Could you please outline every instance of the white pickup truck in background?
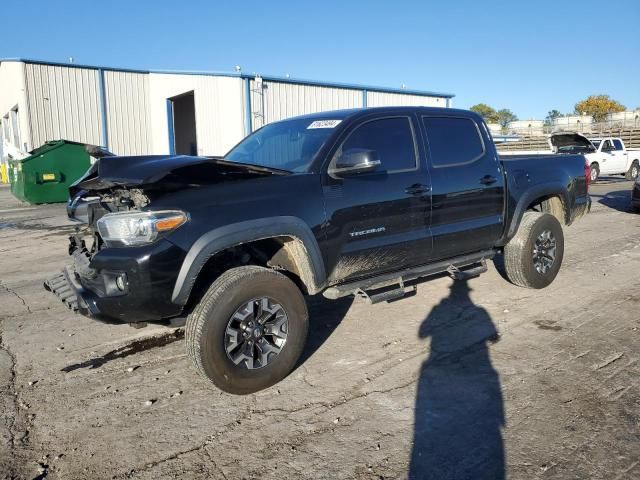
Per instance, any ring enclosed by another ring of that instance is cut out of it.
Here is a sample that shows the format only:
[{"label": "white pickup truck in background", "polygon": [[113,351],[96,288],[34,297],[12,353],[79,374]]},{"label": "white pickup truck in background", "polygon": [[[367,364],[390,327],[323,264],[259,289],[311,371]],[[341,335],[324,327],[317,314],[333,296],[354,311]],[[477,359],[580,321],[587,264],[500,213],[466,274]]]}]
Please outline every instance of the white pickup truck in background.
[{"label": "white pickup truck in background", "polygon": [[615,137],[594,138],[590,139],[579,133],[571,132],[558,132],[550,135],[548,139],[549,145],[549,150],[516,150],[500,152],[500,156],[546,154],[552,153],[563,154],[580,154],[584,155],[586,162],[590,167],[590,182],[595,182],[600,175],[625,175],[628,180],[635,180],[640,172],[640,149],[626,149],[622,139]]},{"label": "white pickup truck in background", "polygon": [[595,181],[600,174],[612,175],[619,174],[624,174],[628,180],[635,180],[640,172],[640,149],[626,149],[625,145],[622,139],[615,137],[605,137],[603,138],[592,138],[590,139],[596,149],[596,152],[587,156],[591,166],[591,180]]}]

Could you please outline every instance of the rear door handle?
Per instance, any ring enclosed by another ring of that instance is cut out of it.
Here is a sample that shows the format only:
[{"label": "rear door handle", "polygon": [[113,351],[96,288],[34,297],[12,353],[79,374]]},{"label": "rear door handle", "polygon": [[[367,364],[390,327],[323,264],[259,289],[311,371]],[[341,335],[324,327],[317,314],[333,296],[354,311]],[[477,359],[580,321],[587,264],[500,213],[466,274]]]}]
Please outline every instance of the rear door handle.
[{"label": "rear door handle", "polygon": [[406,194],[419,196],[417,195],[422,195],[431,191],[431,187],[428,186],[423,184],[414,184],[404,190]]},{"label": "rear door handle", "polygon": [[484,185],[490,185],[496,182],[497,182],[497,178],[494,177],[490,175],[486,175],[480,179],[480,183]]}]

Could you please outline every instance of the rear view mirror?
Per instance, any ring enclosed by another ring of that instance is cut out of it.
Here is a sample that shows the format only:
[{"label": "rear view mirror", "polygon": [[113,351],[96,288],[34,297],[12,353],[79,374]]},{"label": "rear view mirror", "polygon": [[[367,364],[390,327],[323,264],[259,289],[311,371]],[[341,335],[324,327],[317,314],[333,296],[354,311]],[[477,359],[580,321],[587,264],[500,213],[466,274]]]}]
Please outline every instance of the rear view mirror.
[{"label": "rear view mirror", "polygon": [[381,164],[377,152],[373,150],[355,148],[345,151],[338,157],[333,167],[329,169],[329,174],[338,177],[371,172],[377,169]]}]

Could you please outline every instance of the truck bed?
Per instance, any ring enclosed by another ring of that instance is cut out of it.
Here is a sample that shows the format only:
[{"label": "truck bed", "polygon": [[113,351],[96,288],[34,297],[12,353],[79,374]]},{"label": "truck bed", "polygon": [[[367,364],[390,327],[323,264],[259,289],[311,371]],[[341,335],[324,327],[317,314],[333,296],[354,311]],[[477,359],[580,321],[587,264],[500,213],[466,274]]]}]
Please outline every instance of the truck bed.
[{"label": "truck bed", "polygon": [[[552,191],[563,192],[560,196],[566,210],[565,224],[568,225],[588,211],[590,202],[585,172],[586,162],[584,156],[579,154],[528,154],[520,155],[499,156],[506,174],[509,196],[507,204],[508,215],[518,217],[514,204],[516,199],[526,198],[530,195],[537,197],[543,196]],[[521,206],[528,207],[526,200]]]}]

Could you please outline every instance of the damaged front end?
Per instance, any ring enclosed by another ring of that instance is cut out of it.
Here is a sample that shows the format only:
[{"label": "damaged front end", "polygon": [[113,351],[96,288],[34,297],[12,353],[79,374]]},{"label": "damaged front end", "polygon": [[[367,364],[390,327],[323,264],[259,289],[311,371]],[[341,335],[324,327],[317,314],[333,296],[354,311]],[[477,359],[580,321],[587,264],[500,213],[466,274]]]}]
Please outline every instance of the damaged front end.
[{"label": "damaged front end", "polygon": [[[115,189],[99,193],[79,190],[73,198],[67,203],[67,214],[70,220],[77,222],[75,233],[69,237],[68,253],[73,259],[72,264],[64,269],[62,273],[45,281],[44,285],[46,289],[54,293],[72,310],[88,315],[87,305],[74,293],[81,289],[80,279],[90,282],[95,280],[99,274],[90,265],[92,258],[104,247],[105,243],[98,231],[97,223],[104,215],[124,211],[138,210],[149,204],[149,199],[139,190],[129,190]],[[104,292],[109,290],[105,284]]]},{"label": "damaged front end", "polygon": [[160,321],[180,314],[181,307],[168,302],[175,279],[170,272],[177,272],[184,257],[182,250],[163,238],[163,234],[182,225],[188,217],[183,212],[149,212],[142,210],[150,204],[150,198],[140,189],[111,188],[103,191],[79,191],[66,207],[70,218],[78,223],[75,234],[69,237],[69,254],[74,261],[60,273],[44,282],[45,288],[57,295],[67,307],[86,316],[110,323],[135,323],[151,321]]},{"label": "damaged front end", "polygon": [[219,183],[246,180],[274,175],[283,175],[287,172],[257,166],[238,164],[211,157],[165,156],[143,156],[139,157],[104,157],[97,161],[86,174],[70,187],[71,199],[67,206],[68,217],[79,224],[75,234],[70,237],[69,252],[74,262],[61,273],[45,282],[45,288],[53,292],[71,309],[89,317],[112,323],[139,323],[163,321],[182,314],[183,305],[172,302],[173,289],[187,252],[171,241],[171,234],[191,220],[189,212],[159,207],[168,196],[179,190],[194,189]]}]

